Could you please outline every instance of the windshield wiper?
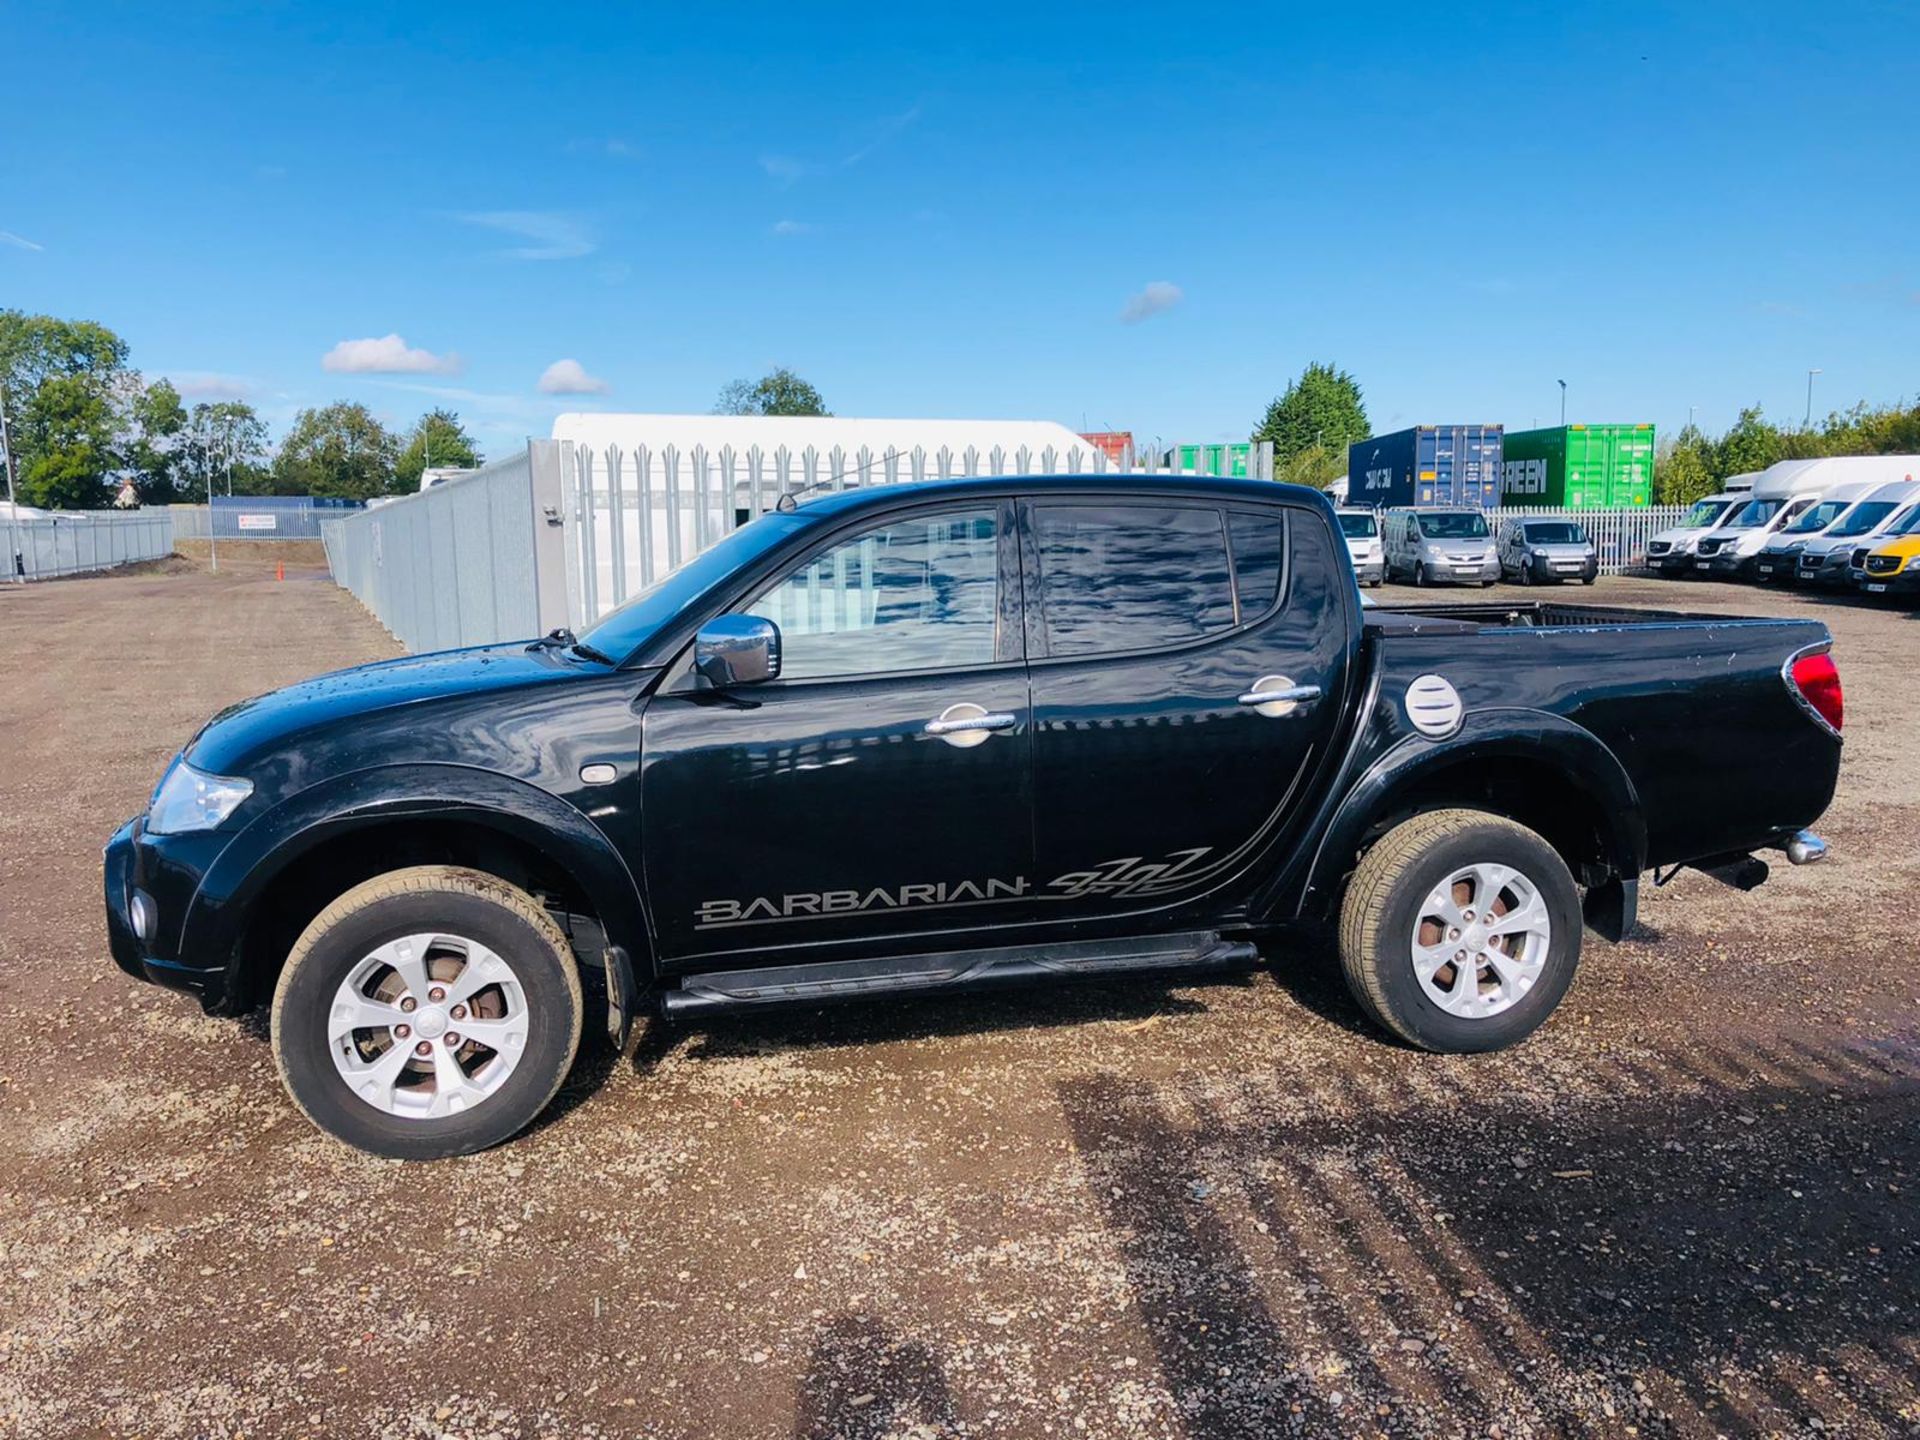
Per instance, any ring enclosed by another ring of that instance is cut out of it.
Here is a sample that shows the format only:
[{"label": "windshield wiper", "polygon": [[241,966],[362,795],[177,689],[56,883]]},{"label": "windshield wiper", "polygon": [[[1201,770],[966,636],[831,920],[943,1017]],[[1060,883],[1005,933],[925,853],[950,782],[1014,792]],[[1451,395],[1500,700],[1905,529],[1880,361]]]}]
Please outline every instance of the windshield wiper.
[{"label": "windshield wiper", "polygon": [[528,649],[565,649],[588,660],[614,667],[618,663],[600,650],[578,639],[568,627],[557,627],[552,631],[531,643]]}]

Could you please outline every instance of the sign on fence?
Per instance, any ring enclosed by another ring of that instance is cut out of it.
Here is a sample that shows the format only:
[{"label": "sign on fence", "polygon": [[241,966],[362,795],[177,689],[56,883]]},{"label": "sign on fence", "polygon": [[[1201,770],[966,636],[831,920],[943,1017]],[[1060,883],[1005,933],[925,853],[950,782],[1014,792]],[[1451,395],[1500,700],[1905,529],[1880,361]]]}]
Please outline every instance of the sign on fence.
[{"label": "sign on fence", "polygon": [[274,531],[277,527],[277,518],[274,514],[242,513],[237,516],[237,526],[242,531]]}]

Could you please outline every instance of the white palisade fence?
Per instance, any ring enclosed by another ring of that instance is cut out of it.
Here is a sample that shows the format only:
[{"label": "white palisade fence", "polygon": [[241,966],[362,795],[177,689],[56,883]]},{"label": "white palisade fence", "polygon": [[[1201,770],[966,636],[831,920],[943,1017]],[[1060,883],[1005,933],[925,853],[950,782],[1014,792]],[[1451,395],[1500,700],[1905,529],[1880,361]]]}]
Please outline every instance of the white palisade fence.
[{"label": "white palisade fence", "polygon": [[[798,500],[839,491],[961,477],[1036,474],[1126,474],[1167,477],[1175,453],[1148,449],[1119,464],[1094,446],[1040,449],[992,447],[887,450],[779,446],[767,451],[759,447],[593,446],[561,441],[561,463],[566,492],[570,624],[587,625],[675,569],[737,527],[759,517],[790,493]],[[1271,445],[1256,446],[1255,472],[1264,479],[1272,476]]]}]

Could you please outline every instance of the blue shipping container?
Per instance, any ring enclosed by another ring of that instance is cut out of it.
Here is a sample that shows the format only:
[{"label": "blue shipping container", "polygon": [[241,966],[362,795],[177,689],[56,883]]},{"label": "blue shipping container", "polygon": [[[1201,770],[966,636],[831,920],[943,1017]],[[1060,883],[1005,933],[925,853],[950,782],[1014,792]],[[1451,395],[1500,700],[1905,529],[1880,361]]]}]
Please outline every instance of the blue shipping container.
[{"label": "blue shipping container", "polygon": [[1504,432],[1502,425],[1419,426],[1350,445],[1348,467],[1350,504],[1387,508],[1408,505],[1467,505],[1491,509],[1499,504]]}]

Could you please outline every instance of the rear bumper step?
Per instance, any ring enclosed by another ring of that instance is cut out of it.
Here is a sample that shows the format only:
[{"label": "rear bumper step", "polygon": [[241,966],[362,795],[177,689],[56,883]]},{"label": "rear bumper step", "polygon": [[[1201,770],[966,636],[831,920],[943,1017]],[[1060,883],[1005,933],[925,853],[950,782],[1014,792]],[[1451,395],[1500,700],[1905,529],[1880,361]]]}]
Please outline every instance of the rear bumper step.
[{"label": "rear bumper step", "polygon": [[967,990],[1039,980],[1146,971],[1249,967],[1258,961],[1258,949],[1249,941],[1227,941],[1214,931],[1115,941],[1092,941],[789,966],[690,975],[658,997],[661,1009],[667,1017],[786,1004],[815,1003],[893,994]]}]

